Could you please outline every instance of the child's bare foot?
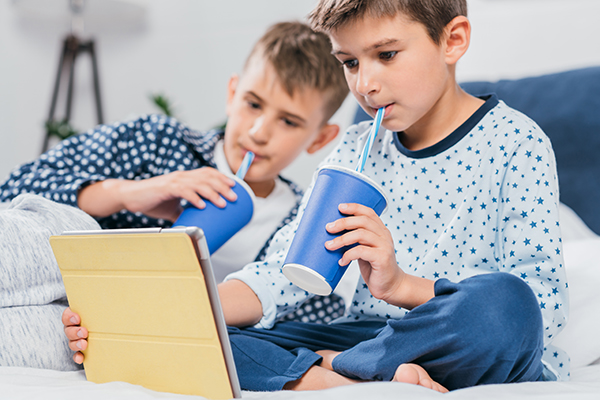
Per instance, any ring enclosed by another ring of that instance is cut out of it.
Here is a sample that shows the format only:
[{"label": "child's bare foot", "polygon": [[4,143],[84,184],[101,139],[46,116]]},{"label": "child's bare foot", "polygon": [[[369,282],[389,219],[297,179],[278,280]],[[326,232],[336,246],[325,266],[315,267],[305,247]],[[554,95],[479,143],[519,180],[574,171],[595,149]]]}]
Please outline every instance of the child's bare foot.
[{"label": "child's bare foot", "polygon": [[443,393],[449,392],[448,390],[437,382],[433,381],[429,375],[421,366],[414,364],[403,364],[398,367],[392,380],[393,381],[414,384],[418,385]]},{"label": "child's bare foot", "polygon": [[320,350],[315,352],[324,358],[323,359],[320,365],[322,367],[333,371],[332,364],[333,359],[341,352],[330,350]]}]

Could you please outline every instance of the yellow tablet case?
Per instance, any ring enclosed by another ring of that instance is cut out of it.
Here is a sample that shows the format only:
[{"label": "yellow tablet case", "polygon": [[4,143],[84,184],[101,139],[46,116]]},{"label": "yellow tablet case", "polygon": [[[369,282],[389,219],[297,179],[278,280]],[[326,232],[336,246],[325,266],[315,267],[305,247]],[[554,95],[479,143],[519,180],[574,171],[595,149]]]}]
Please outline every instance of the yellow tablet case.
[{"label": "yellow tablet case", "polygon": [[202,231],[195,228],[181,228],[187,231],[157,229],[151,232],[136,233],[100,231],[95,234],[66,233],[49,239],[61,271],[70,307],[81,316],[84,325],[89,331],[88,347],[85,353],[84,369],[88,380],[97,383],[124,381],[158,391],[205,396],[210,399],[228,399],[241,396],[225,328],[212,270],[206,280],[202,269],[211,268],[207,252],[198,248],[198,243],[204,243]]}]

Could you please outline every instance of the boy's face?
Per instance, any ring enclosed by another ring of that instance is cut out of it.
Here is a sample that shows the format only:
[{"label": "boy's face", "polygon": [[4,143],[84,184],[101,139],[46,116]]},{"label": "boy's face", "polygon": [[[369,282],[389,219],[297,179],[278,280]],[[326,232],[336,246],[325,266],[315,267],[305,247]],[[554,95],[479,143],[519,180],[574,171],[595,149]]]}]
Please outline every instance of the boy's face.
[{"label": "boy's face", "polygon": [[334,54],[343,65],[350,90],[367,113],[374,116],[378,108],[386,107],[382,124],[385,128],[395,131],[406,131],[429,120],[445,91],[449,90],[452,75],[446,63],[444,45],[437,46],[431,39],[422,24],[410,21],[401,15],[387,18],[376,18],[366,17],[330,33]]},{"label": "boy's face", "polygon": [[325,145],[335,137],[339,128],[335,125],[326,124],[324,120],[324,95],[315,89],[296,90],[292,98],[280,84],[274,69],[259,56],[254,56],[241,78],[232,77],[229,84],[229,94],[227,108],[228,119],[224,142],[226,157],[233,172],[237,171],[246,152],[251,151],[255,154],[255,159],[245,178],[249,184],[271,181],[303,151],[313,153]]}]

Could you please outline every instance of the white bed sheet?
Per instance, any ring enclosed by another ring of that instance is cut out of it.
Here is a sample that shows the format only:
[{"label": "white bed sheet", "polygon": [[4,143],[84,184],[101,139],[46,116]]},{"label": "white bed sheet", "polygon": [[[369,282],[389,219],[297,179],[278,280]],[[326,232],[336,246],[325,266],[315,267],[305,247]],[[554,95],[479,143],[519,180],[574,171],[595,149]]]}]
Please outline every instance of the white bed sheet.
[{"label": "white bed sheet", "polygon": [[[413,398],[426,399],[452,398],[463,399],[566,399],[573,400],[600,399],[600,303],[598,292],[600,285],[600,236],[593,234],[569,208],[561,208],[561,222],[564,240],[563,249],[569,282],[571,310],[570,320],[565,329],[555,340],[555,344],[567,351],[571,357],[571,380],[567,382],[537,382],[481,386],[458,390],[444,395],[418,386],[388,382],[366,383],[321,391],[303,392],[243,392],[243,399],[295,399],[302,400],[321,399],[326,400],[333,399],[358,400],[385,399],[389,400]],[[84,371],[68,372],[17,367],[0,367],[0,399],[17,399],[72,400],[91,399],[202,399],[195,396],[187,396],[158,392],[121,382],[97,384],[86,381]]]},{"label": "white bed sheet", "polygon": [[[305,392],[243,392],[243,399],[288,400],[314,400],[318,399],[371,400],[384,399],[388,400],[417,398],[422,399],[506,399],[516,400],[525,399],[541,399],[598,400],[600,396],[600,365],[591,365],[574,370],[570,382],[534,382],[513,384],[487,385],[458,390],[445,394],[438,393],[418,386],[389,382],[368,383],[319,391]],[[122,399],[139,400],[162,399],[202,399],[197,396],[188,396],[156,392],[137,386],[120,382],[97,384],[86,382],[84,372],[66,372],[16,367],[0,367],[0,398],[15,400],[19,399],[28,400],[40,399],[49,400],[91,400]]]}]

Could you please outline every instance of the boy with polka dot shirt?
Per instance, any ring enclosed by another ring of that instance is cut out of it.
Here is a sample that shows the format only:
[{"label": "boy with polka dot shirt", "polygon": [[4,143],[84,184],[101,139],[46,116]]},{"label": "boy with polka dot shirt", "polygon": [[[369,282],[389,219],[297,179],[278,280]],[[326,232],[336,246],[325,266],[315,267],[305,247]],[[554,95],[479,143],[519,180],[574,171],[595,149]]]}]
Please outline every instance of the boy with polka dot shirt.
[{"label": "boy with polka dot shirt", "polygon": [[207,200],[220,207],[225,206],[225,199],[234,200],[236,195],[231,189],[234,181],[225,175],[237,171],[246,152],[252,151],[256,157],[244,179],[256,194],[255,212],[252,221],[212,256],[218,281],[262,255],[265,244],[276,230],[290,220],[302,195],[301,190],[290,181],[280,177],[279,173],[302,152],[314,153],[336,137],[340,127],[327,122],[347,96],[348,88],[338,64],[332,55],[329,40],[323,33],[316,33],[306,25],[295,21],[275,24],[259,39],[248,57],[241,76],[234,75],[229,81],[227,107],[228,120],[224,130],[194,131],[172,118],[156,115],[143,116],[133,121],[100,126],[64,141],[35,160],[17,167],[0,187],[0,201],[8,201],[22,193],[35,193],[55,201],[79,207],[97,219],[103,228],[169,227],[182,211],[181,199],[202,208]]}]

